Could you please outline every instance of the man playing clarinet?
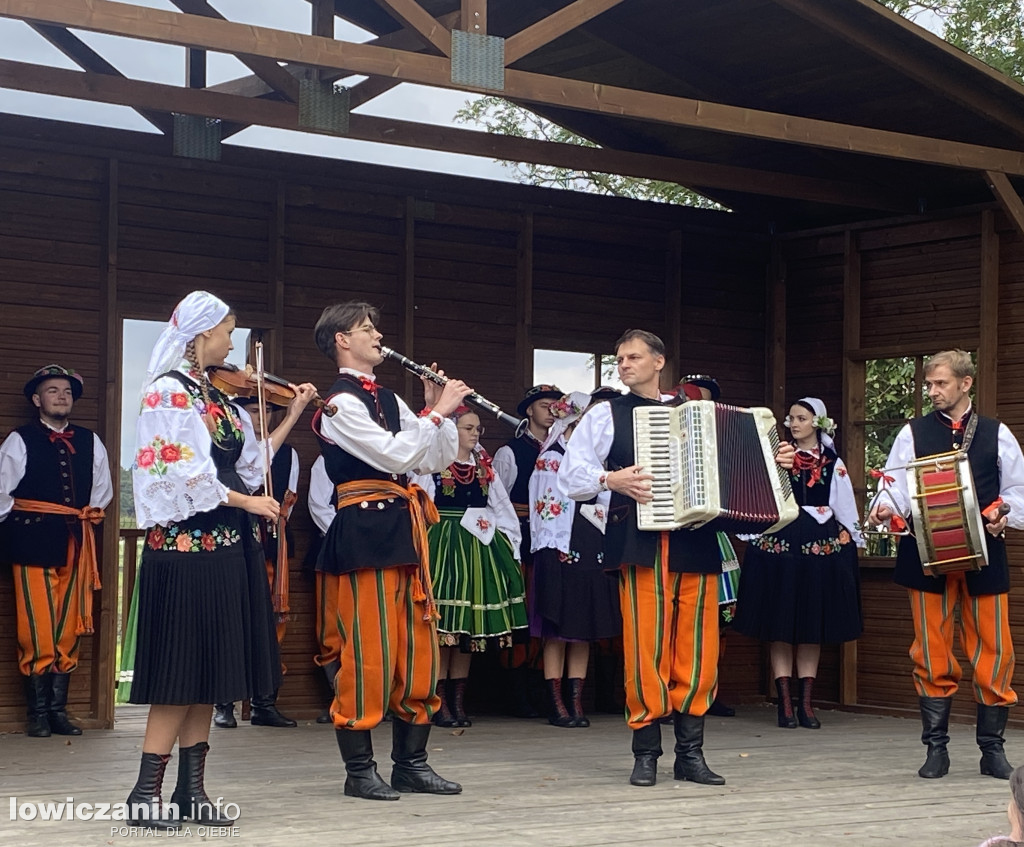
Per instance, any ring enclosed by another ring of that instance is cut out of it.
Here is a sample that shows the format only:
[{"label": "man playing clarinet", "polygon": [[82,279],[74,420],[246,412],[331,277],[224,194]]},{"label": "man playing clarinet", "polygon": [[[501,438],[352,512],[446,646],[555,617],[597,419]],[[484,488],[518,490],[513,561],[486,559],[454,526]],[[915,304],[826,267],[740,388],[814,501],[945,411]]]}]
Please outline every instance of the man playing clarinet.
[{"label": "man playing clarinet", "polygon": [[[444,387],[423,380],[428,410],[419,418],[390,390],[376,383],[373,370],[383,361],[378,309],[366,303],[348,302],[326,307],[315,327],[317,347],[340,368],[329,402],[338,408],[334,416],[318,415],[315,424],[328,476],[335,487],[337,510],[324,538],[317,568],[332,585],[323,594],[336,600],[324,619],[336,622],[340,660],[331,712],[347,774],[345,795],[378,800],[398,800],[401,792],[458,794],[462,787],[437,775],[427,763],[427,740],[439,699],[435,693],[438,664],[438,646],[427,558],[426,527],[429,515],[437,513],[420,488],[408,484],[407,474],[440,472],[455,460],[459,438],[454,423],[448,417],[471,391],[461,380],[449,380]],[[388,708],[394,714],[391,786],[376,773],[370,731],[381,722]]]},{"label": "man playing clarinet", "polygon": [[[675,737],[674,778],[712,785],[724,785],[725,779],[709,769],[703,755],[704,718],[716,692],[719,642],[717,577],[722,567],[715,530],[708,529],[643,532],[637,528],[636,502],[650,503],[652,475],[636,464],[633,431],[633,409],[645,405],[657,405],[674,398],[660,393],[660,376],[665,364],[665,347],[659,336],[635,328],[626,332],[615,345],[619,377],[630,393],[593,406],[581,419],[568,446],[559,474],[559,483],[573,500],[586,500],[606,489],[613,491],[606,532],[605,566],[619,568],[624,650],[627,723],[631,730],[634,765],[629,783],[642,787],[656,784],[658,759],[662,753],[660,719],[673,714]],[[792,465],[792,447],[782,447],[776,460],[785,467]]]},{"label": "man playing clarinet", "polygon": [[[988,566],[979,571],[925,575],[915,539],[907,535],[900,539],[893,581],[908,589],[915,635],[910,652],[923,727],[922,741],[927,747],[926,760],[917,773],[923,778],[941,778],[949,771],[948,730],[952,701],[961,677],[961,667],[953,652],[954,610],[959,600],[959,637],[974,669],[973,689],[977,705],[976,740],[981,751],[980,774],[1008,780],[1013,769],[1004,755],[1003,736],[1010,708],[1018,699],[1011,686],[1015,661],[1008,608],[1009,572],[1004,535],[1005,528],[1024,529],[1024,456],[1017,441],[1006,425],[975,413],[969,395],[975,371],[969,354],[961,350],[937,352],[924,366],[925,386],[935,411],[912,421],[897,434],[886,467],[900,469],[916,458],[958,450],[967,452],[979,507],[984,510]],[[882,480],[887,495],[876,497],[868,520],[873,526],[892,519],[895,510],[909,520],[910,506],[905,472],[896,470]],[[1007,514],[986,508],[999,498],[1011,508]]]}]

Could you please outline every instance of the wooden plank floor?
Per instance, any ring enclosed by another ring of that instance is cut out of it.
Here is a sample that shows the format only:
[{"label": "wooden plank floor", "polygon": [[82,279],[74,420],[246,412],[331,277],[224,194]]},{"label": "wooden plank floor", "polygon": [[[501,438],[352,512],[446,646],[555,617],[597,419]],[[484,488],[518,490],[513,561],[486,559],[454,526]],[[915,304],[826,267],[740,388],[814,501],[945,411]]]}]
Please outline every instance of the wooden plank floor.
[{"label": "wooden plank floor", "polygon": [[[239,803],[242,815],[237,835],[212,839],[193,826],[185,840],[271,847],[303,847],[310,844],[407,845],[442,844],[460,847],[616,846],[765,847],[800,845],[943,845],[972,847],[991,834],[1006,831],[1007,782],[979,776],[973,725],[953,725],[950,749],[953,769],[944,780],[922,780],[914,773],[924,757],[918,721],[821,710],[822,731],[777,729],[772,708],[747,705],[734,719],[708,718],[705,749],[710,766],[729,780],[723,788],[702,786],[671,779],[671,727],[662,727],[665,750],[656,787],[636,788],[627,783],[631,762],[628,733],[620,717],[597,715],[587,730],[561,730],[542,722],[483,717],[461,734],[435,729],[431,735],[430,762],[444,776],[462,781],[465,793],[457,797],[405,796],[392,804],[357,800],[342,796],[343,769],[331,728],[304,722],[298,729],[240,728],[212,731],[207,783],[209,793]],[[10,796],[27,801],[122,802],[135,781],[146,707],[120,707],[114,730],[88,732],[78,739],[30,739],[20,734],[0,735],[0,844],[21,847],[127,844],[140,839],[111,833],[111,823],[68,821],[11,821]],[[390,729],[384,725],[373,733],[381,773],[389,774]],[[1011,761],[1024,762],[1024,732],[1010,729],[1006,748]]]}]

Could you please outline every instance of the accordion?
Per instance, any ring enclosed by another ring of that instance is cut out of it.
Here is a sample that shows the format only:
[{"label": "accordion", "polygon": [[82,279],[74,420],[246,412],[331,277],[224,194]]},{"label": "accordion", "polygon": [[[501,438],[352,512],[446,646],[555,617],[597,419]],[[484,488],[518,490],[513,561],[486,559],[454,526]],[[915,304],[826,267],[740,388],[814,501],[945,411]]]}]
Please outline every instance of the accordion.
[{"label": "accordion", "polygon": [[775,418],[768,408],[743,408],[706,401],[689,401],[680,406],[640,406],[633,410],[635,461],[655,477],[652,483],[653,500],[647,504],[637,503],[637,528],[656,531],[700,527],[708,524],[721,531],[753,534],[777,530],[796,519],[799,513],[788,472],[776,464],[773,456],[779,444]]}]

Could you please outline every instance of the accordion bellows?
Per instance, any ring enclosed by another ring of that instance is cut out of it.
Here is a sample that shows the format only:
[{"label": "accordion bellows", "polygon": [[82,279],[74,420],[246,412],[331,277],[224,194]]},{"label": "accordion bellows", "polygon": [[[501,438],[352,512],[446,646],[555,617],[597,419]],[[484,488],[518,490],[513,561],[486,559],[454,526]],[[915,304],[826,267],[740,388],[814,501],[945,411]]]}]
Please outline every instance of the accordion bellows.
[{"label": "accordion bellows", "polygon": [[636,462],[654,476],[652,484],[653,500],[646,505],[637,503],[637,521],[639,530],[671,530],[709,525],[721,531],[753,534],[775,531],[797,519],[799,512],[787,470],[776,465],[773,455],[780,444],[774,415],[767,407],[744,408],[707,401],[691,401],[679,406],[641,406],[634,409],[633,419]]}]

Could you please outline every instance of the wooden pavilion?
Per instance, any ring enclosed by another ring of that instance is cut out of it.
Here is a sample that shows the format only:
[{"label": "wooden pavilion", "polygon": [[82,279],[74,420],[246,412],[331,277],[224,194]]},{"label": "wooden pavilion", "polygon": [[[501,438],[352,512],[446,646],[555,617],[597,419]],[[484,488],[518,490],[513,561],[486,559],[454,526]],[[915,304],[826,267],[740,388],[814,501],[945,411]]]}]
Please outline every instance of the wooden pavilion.
[{"label": "wooden pavilion", "polygon": [[[52,360],[74,364],[88,384],[74,417],[99,431],[114,456],[119,442],[122,358],[149,353],[121,348],[124,319],[165,320],[179,296],[205,286],[224,297],[267,343],[274,372],[327,385],[332,369],[311,344],[311,327],[324,304],[357,295],[381,304],[390,344],[418,361],[437,360],[500,405],[511,408],[531,380],[534,348],[606,353],[624,328],[638,325],[663,335],[670,349],[669,380],[681,371],[713,371],[735,402],[783,408],[795,396],[820,395],[840,423],[840,449],[863,493],[865,363],[959,346],[978,353],[977,405],[1024,437],[1024,339],[1024,88],[869,0],[312,0],[309,35],[227,21],[206,0],[173,0],[180,13],[102,0],[0,0],[0,16],[23,20],[81,67],[79,71],[0,59],[0,87],[133,107],[160,131],[151,135],[0,114],[0,421],[5,431],[27,419],[21,388],[29,372]],[[672,180],[719,201],[733,213],[677,208],[241,148],[221,142],[250,124],[332,134],[371,141]],[[889,581],[888,560],[862,561],[865,636],[822,657],[821,696],[849,708],[895,713],[915,706],[906,651],[912,635],[905,595]],[[402,82],[505,96],[596,142],[585,148],[361,115],[358,107]],[[97,633],[85,639],[70,706],[86,727],[111,727],[118,615],[118,521],[106,521]],[[312,591],[299,572],[311,521],[299,510],[286,681],[279,703],[298,717],[315,714],[323,697],[312,666]],[[184,86],[129,80],[74,32],[95,32],[185,47]],[[10,578],[0,581],[0,728],[21,728],[23,707],[17,676]],[[733,636],[722,667],[725,697],[752,702],[764,696],[759,646]],[[206,85],[206,51],[235,54],[253,73],[228,83]],[[377,35],[364,45],[334,39],[335,15]],[[317,451],[310,432],[292,439],[307,469]],[[412,397],[414,380],[393,370],[386,376]],[[355,74],[368,77],[344,92],[332,84]],[[1024,544],[1013,538],[1010,561],[1024,562]],[[1014,612],[1014,632],[1024,634],[1022,607]],[[957,711],[973,714],[965,691]]]}]

